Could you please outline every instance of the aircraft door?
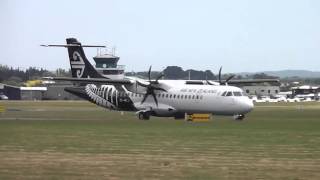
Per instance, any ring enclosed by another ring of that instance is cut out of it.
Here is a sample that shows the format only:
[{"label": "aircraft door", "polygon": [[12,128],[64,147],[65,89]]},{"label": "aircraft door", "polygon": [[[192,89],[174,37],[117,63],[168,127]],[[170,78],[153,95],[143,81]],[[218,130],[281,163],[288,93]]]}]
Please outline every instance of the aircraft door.
[{"label": "aircraft door", "polygon": [[198,103],[200,102],[200,98],[202,97],[202,94],[198,92],[196,92],[194,96],[195,103],[199,104]]}]

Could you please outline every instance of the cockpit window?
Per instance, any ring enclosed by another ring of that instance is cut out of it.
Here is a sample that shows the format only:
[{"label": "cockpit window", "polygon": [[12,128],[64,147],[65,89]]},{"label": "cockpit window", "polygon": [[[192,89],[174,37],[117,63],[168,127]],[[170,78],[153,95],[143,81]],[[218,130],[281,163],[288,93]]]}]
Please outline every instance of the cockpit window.
[{"label": "cockpit window", "polygon": [[242,96],[242,93],[238,91],[235,91],[233,92],[234,96]]},{"label": "cockpit window", "polygon": [[230,91],[231,92],[227,92],[226,96],[233,96],[232,92]]}]

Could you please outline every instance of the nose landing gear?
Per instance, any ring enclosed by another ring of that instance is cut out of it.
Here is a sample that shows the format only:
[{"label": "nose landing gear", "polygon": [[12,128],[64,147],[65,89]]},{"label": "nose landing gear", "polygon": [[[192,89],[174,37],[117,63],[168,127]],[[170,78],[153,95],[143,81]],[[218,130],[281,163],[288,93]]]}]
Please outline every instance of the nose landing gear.
[{"label": "nose landing gear", "polygon": [[150,113],[148,112],[139,112],[138,114],[138,118],[141,120],[149,120],[150,118]]},{"label": "nose landing gear", "polygon": [[233,116],[235,120],[241,121],[242,120],[246,117],[245,116],[244,114],[238,114],[240,115],[235,115]]}]

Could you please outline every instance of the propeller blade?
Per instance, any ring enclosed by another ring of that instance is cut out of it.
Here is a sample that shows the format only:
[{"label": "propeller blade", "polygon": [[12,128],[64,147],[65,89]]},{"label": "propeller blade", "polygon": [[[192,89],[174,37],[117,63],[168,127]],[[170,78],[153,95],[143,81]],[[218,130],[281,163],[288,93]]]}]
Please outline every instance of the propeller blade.
[{"label": "propeller blade", "polygon": [[148,85],[142,83],[138,81],[136,81],[137,84],[141,86],[146,88],[146,93],[145,93],[141,102],[142,105],[146,100],[149,95],[152,95],[153,98],[157,106],[158,106],[158,101],[156,95],[154,91],[156,90],[168,92],[165,89],[157,87],[154,87],[153,84],[158,84],[158,80],[164,76],[164,74],[160,74],[156,79],[157,80],[151,80],[151,70],[152,66],[149,67],[148,75],[149,81],[148,80]]},{"label": "propeller blade", "polygon": [[137,91],[137,87],[138,89],[137,85],[138,87],[138,81],[136,81],[135,85],[136,93]]},{"label": "propeller blade", "polygon": [[158,80],[162,78],[162,77],[165,75],[161,73],[158,77],[157,77],[155,82],[158,84]]},{"label": "propeller blade", "polygon": [[153,90],[157,90],[166,92],[168,91],[162,88],[157,87],[153,87],[152,86]]},{"label": "propeller blade", "polygon": [[156,97],[156,95],[153,90],[151,94],[152,95],[157,106],[158,106],[158,101]]},{"label": "propeller blade", "polygon": [[236,76],[234,75],[229,76],[226,80],[225,83],[229,83],[227,82],[232,79],[232,78]]},{"label": "propeller blade", "polygon": [[222,83],[221,78],[222,65],[219,70],[219,77],[218,75],[219,79],[219,83],[221,84]]},{"label": "propeller blade", "polygon": [[143,87],[148,87],[149,85],[144,84],[138,81],[136,81],[137,84]]},{"label": "propeller blade", "polygon": [[143,104],[147,98],[149,94],[146,93],[144,96],[142,102],[141,100],[141,104]]},{"label": "propeller blade", "polygon": [[211,85],[215,85],[213,84],[208,80],[206,80],[207,84]]},{"label": "propeller blade", "polygon": [[151,81],[151,70],[152,66],[150,66],[149,69],[148,73],[149,81]]}]

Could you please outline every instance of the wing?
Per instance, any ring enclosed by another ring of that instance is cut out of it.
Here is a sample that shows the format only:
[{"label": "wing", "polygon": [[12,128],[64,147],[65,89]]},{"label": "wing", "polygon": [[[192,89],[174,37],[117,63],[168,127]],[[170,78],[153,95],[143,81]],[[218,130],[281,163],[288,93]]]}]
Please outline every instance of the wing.
[{"label": "wing", "polygon": [[120,80],[114,79],[96,78],[81,78],[57,77],[44,77],[41,79],[47,80],[60,81],[64,81],[77,82],[99,84],[119,84],[123,85],[128,84],[133,84],[133,82],[127,79],[118,79]]},{"label": "wing", "polygon": [[[240,84],[245,84],[262,83],[271,83],[280,84],[280,83],[279,79],[244,79],[242,80],[230,80],[229,79],[228,84],[235,84],[233,85]],[[206,80],[208,81],[200,80],[186,80],[186,84],[199,85],[207,84],[212,85],[220,85],[220,82],[217,80]],[[221,83],[222,85],[226,83],[226,80],[221,80]]]},{"label": "wing", "polygon": [[[243,84],[258,83],[280,83],[279,79],[246,79],[242,80],[230,80],[229,79],[228,84]],[[224,81],[225,80],[222,80],[222,84]]]}]

